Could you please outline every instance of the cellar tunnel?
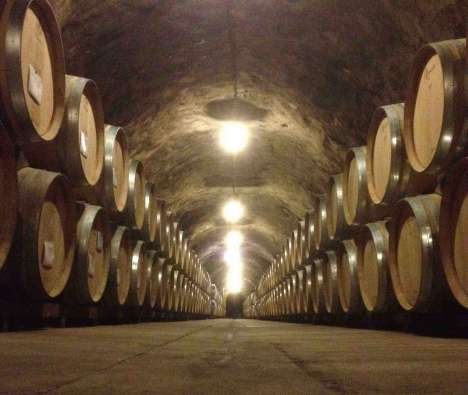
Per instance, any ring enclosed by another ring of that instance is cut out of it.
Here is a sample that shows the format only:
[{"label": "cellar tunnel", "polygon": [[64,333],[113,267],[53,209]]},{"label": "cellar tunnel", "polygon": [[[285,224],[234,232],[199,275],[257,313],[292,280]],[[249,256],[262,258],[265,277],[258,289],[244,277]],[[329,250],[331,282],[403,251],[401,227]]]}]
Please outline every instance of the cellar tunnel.
[{"label": "cellar tunnel", "polygon": [[[222,263],[223,239],[228,229],[221,215],[222,204],[229,196],[234,175],[239,196],[247,211],[239,227],[245,231],[249,246],[245,251],[247,287],[252,288],[297,222],[312,206],[312,196],[324,193],[328,176],[340,172],[346,148],[364,144],[370,119],[377,106],[403,101],[412,58],[423,43],[462,37],[465,32],[464,1],[444,0],[417,2],[393,1],[307,1],[229,0],[183,1],[147,0],[138,2],[107,0],[97,2],[52,0],[62,29],[68,73],[95,79],[101,91],[108,123],[126,126],[131,153],[144,164],[147,177],[156,183],[158,195],[167,201],[218,286],[223,286],[224,272]],[[223,119],[231,117],[234,96],[241,102],[237,118],[245,119],[252,135],[248,148],[238,156],[234,172],[229,158],[217,147],[217,134]]]}]

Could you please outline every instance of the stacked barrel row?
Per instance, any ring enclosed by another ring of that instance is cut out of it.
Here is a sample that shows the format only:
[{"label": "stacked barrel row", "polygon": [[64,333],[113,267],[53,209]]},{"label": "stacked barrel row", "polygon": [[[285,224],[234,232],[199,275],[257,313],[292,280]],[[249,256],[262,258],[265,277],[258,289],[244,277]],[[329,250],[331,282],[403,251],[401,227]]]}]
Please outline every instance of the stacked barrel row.
[{"label": "stacked barrel row", "polygon": [[330,177],[326,195],[314,197],[312,210],[306,214],[262,277],[255,293],[246,299],[244,309],[246,316],[263,317],[286,317],[301,314],[333,317],[406,312],[410,314],[457,314],[468,308],[468,102],[468,77],[466,59],[466,39],[434,43],[424,46],[416,56],[409,80],[406,102],[382,106],[375,111],[370,124],[366,146],[351,148],[345,158],[343,172]]},{"label": "stacked barrel row", "polygon": [[[146,180],[142,163],[129,156],[125,131],[122,127],[106,124],[100,93],[96,83],[89,79],[65,74],[64,54],[60,32],[52,9],[46,0],[9,0],[2,3],[0,25],[0,191],[0,296],[3,301],[28,302],[58,301],[67,305],[125,307],[196,314],[210,316],[213,302],[220,306],[224,300],[218,293],[213,296],[211,280],[173,214],[166,209],[164,200],[158,199],[156,185]],[[224,310],[218,306],[217,314]]]}]

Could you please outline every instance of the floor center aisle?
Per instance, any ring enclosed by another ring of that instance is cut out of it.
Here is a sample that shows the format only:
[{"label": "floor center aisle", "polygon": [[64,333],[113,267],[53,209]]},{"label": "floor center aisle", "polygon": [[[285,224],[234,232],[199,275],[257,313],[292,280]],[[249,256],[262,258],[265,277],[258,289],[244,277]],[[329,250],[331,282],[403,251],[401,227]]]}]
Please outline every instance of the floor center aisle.
[{"label": "floor center aisle", "polygon": [[0,334],[0,394],[191,394],[270,394],[425,393],[465,394],[468,387],[468,344],[466,340],[420,337],[409,334],[258,321],[221,319],[214,320],[65,329],[50,329],[38,331]]}]

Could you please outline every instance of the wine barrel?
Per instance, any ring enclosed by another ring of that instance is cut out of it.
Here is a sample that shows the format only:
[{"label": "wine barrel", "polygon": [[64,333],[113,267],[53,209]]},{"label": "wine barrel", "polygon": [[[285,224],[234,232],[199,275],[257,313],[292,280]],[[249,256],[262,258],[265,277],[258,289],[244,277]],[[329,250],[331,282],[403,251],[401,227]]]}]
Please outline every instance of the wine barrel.
[{"label": "wine barrel", "polygon": [[312,300],[314,313],[319,316],[325,314],[326,310],[324,295],[324,279],[323,275],[324,265],[323,258],[317,258],[313,260],[312,271]]},{"label": "wine barrel", "polygon": [[163,308],[163,280],[164,268],[165,258],[158,256],[156,262],[153,266],[152,273],[152,278],[151,280],[156,291],[156,299],[155,308],[160,312]]},{"label": "wine barrel", "polygon": [[312,277],[313,273],[313,268],[311,264],[309,264],[304,267],[305,272],[304,277],[305,275],[305,301],[306,311],[308,314],[312,314],[314,312],[313,307],[313,281]]},{"label": "wine barrel", "polygon": [[131,160],[128,173],[128,193],[124,211],[125,219],[128,226],[138,229],[142,229],[144,220],[145,208],[145,186],[146,182],[143,173],[143,166],[141,162],[136,160]]},{"label": "wine barrel", "polygon": [[159,248],[161,255],[167,256],[168,248],[167,234],[166,233],[167,222],[166,201],[159,199],[157,199],[157,220],[156,218],[157,225],[156,227],[157,229],[154,242],[155,246]]},{"label": "wine barrel", "polygon": [[396,304],[390,276],[388,258],[389,260],[389,249],[388,232],[384,222],[376,222],[368,224],[362,229],[362,233],[356,238],[356,244],[358,248],[358,276],[362,300],[367,311],[374,313],[390,312],[394,310]]},{"label": "wine barrel", "polygon": [[302,230],[302,234],[303,262],[304,266],[308,262],[310,255],[310,248],[311,242],[310,238],[311,236],[310,229],[311,225],[311,221],[313,221],[313,217],[312,217],[310,212],[306,212],[303,221],[301,221]]},{"label": "wine barrel", "polygon": [[338,275],[338,261],[336,253],[330,250],[325,252],[324,256],[323,265],[323,289],[325,306],[327,313],[335,315],[340,312],[339,290]]},{"label": "wine barrel", "polygon": [[103,187],[101,200],[107,211],[114,215],[123,213],[127,199],[128,191],[128,174],[129,158],[127,150],[127,137],[124,129],[118,126],[109,125],[105,125],[104,164],[102,182]]},{"label": "wine barrel", "polygon": [[71,278],[67,290],[67,295],[75,301],[81,304],[89,304],[96,303],[100,301],[105,291],[109,274],[111,255],[111,240],[112,236],[107,214],[101,207],[87,204],[78,203],[79,211],[81,214],[77,224],[77,248],[74,265]]},{"label": "wine barrel", "polygon": [[328,232],[327,221],[327,203],[326,198],[323,196],[318,199],[318,203],[316,207],[314,232],[315,236],[315,247],[316,251],[321,251],[329,245],[330,241]]},{"label": "wine barrel", "polygon": [[344,313],[352,315],[363,312],[364,308],[359,286],[357,252],[357,248],[354,240],[350,239],[342,242],[338,249],[338,288],[341,308]]},{"label": "wine barrel", "polygon": [[343,174],[338,174],[330,177],[327,188],[326,211],[326,227],[329,239],[333,244],[337,244],[342,237],[344,237],[347,229],[344,211],[344,206],[343,199],[344,201],[343,186]]},{"label": "wine barrel", "polygon": [[0,82],[1,112],[4,121],[15,134],[17,141],[21,144],[53,140],[58,133],[63,120],[65,103],[65,62],[60,30],[53,11],[49,3],[45,0],[16,0],[2,2],[0,29]]},{"label": "wine barrel", "polygon": [[465,55],[466,39],[459,39],[428,44],[421,48],[414,61],[410,76],[404,116],[404,128],[403,137],[410,165],[417,172],[423,172],[431,174],[438,174],[444,171],[452,164],[454,160],[466,151],[468,137],[464,128],[466,115],[464,99],[464,91],[467,87],[467,72],[465,68]]},{"label": "wine barrel", "polygon": [[147,274],[148,282],[146,300],[147,307],[152,311],[155,307],[158,299],[159,287],[159,277],[158,264],[159,264],[157,251],[152,249],[148,249],[146,253],[146,258],[148,263],[147,268],[148,273]]},{"label": "wine barrel", "polygon": [[465,158],[459,162],[455,168],[451,170],[444,184],[442,192],[442,199],[440,213],[440,248],[442,261],[445,275],[453,295],[456,299],[463,307],[468,308],[468,158]]},{"label": "wine barrel", "polygon": [[143,241],[138,240],[132,252],[132,265],[130,287],[128,300],[128,304],[133,307],[140,307],[144,305],[147,293],[148,279],[148,268],[149,261],[147,253],[148,249],[148,244]]},{"label": "wine barrel", "polygon": [[144,219],[142,229],[145,239],[150,242],[154,242],[156,237],[158,222],[157,224],[158,207],[156,199],[156,189],[154,184],[148,181],[145,186],[144,199]]},{"label": "wine barrel", "polygon": [[116,306],[122,306],[126,304],[130,287],[130,283],[132,259],[132,254],[134,245],[130,229],[119,225],[114,232],[111,240],[110,253],[110,265],[108,283],[103,300],[107,305]]},{"label": "wine barrel", "polygon": [[24,147],[24,153],[31,166],[65,173],[75,187],[96,186],[101,177],[104,160],[104,114],[99,91],[96,84],[92,80],[66,75],[66,84],[65,116],[59,133],[56,140],[39,144],[32,144]]},{"label": "wine barrel", "polygon": [[366,146],[359,147],[351,148],[348,152],[345,159],[343,184],[344,206],[344,212],[347,225],[363,225],[370,219],[370,198],[368,194],[366,164]]},{"label": "wine barrel", "polygon": [[0,194],[1,198],[0,209],[0,271],[5,262],[11,247],[15,231],[17,219],[18,192],[17,181],[16,163],[13,145],[6,131],[0,122]]},{"label": "wine barrel", "polygon": [[296,276],[296,309],[298,314],[303,314],[307,313],[307,307],[305,298],[306,288],[305,279],[306,281],[305,270],[301,269],[297,271]]},{"label": "wine barrel", "polygon": [[407,311],[425,312],[442,309],[444,303],[448,300],[449,292],[439,255],[438,239],[439,225],[439,213],[441,201],[441,196],[437,194],[430,194],[416,197],[405,198],[398,203],[390,225],[390,268],[394,290],[399,303]]},{"label": "wine barrel", "polygon": [[173,268],[172,272],[169,278],[169,295],[167,300],[168,304],[167,305],[167,309],[170,311],[176,311],[179,299],[178,291],[177,287],[178,283],[178,278],[180,274],[179,270],[174,268]]},{"label": "wine barrel", "polygon": [[171,295],[170,282],[173,269],[173,264],[167,259],[165,259],[162,276],[162,286],[161,299],[161,303],[163,310],[167,311],[171,302],[170,303]]},{"label": "wine barrel", "polygon": [[367,150],[366,165],[368,190],[371,201],[376,205],[388,205],[386,212],[390,213],[391,206],[397,202],[401,197],[434,191],[435,185],[435,179],[431,176],[418,174],[412,170],[407,158],[402,136],[404,119],[404,103],[399,103],[380,107],[374,112],[369,129],[367,140]]},{"label": "wine barrel", "polygon": [[21,226],[19,234],[21,248],[21,270],[22,286],[33,300],[45,300],[59,296],[64,289],[69,279],[73,264],[76,244],[76,208],[71,196],[70,185],[64,176],[57,173],[29,168],[23,168],[18,173],[19,207],[19,222]]}]

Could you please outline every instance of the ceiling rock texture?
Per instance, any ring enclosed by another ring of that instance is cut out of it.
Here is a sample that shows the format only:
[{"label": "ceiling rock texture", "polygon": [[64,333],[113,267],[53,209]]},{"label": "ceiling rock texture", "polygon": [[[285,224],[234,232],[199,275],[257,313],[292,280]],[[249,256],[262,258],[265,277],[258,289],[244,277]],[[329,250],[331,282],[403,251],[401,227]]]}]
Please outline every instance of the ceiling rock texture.
[{"label": "ceiling rock texture", "polygon": [[[346,148],[364,143],[370,117],[376,106],[404,101],[408,70],[414,53],[423,43],[465,36],[466,0],[51,0],[62,28],[68,73],[95,79],[101,89],[108,123],[126,126],[132,154],[144,163],[146,175],[157,184],[160,193],[193,240],[193,245],[219,285],[223,285],[222,243],[228,228],[221,216],[221,204],[230,196],[233,179],[248,211],[240,226],[247,238],[244,247],[246,287],[252,287],[298,221],[310,207],[312,195],[323,193],[329,175],[340,171]],[[229,118],[235,91],[240,116],[248,123],[251,137],[248,149],[233,160],[218,147],[217,134],[223,121]]]}]

